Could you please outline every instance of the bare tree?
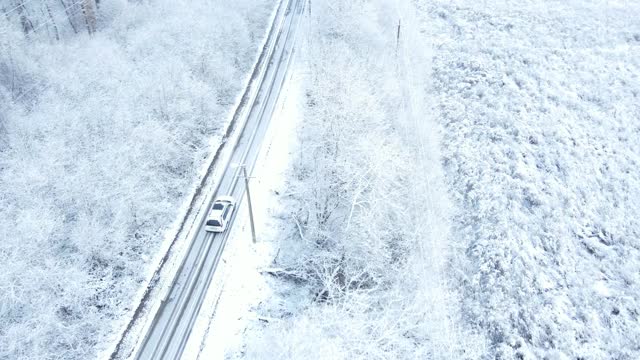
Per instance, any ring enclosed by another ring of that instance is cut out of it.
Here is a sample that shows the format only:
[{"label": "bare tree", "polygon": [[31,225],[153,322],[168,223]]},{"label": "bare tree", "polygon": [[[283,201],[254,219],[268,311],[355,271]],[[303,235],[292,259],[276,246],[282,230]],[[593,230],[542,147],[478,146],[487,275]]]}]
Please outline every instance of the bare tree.
[{"label": "bare tree", "polygon": [[55,37],[58,42],[60,39],[58,29],[54,18],[52,15],[49,5],[45,3],[45,7],[50,21],[53,27]]},{"label": "bare tree", "polygon": [[35,29],[34,28],[33,24],[29,18],[27,17],[27,13],[26,8],[24,5],[24,0],[18,0],[16,3],[16,9],[18,13],[20,20],[21,25],[24,33],[28,34]]},{"label": "bare tree", "polygon": [[76,25],[74,23],[72,15],[69,11],[69,9],[64,0],[60,0],[61,4],[63,7],[67,16],[67,18],[72,29],[76,34],[78,33]]}]

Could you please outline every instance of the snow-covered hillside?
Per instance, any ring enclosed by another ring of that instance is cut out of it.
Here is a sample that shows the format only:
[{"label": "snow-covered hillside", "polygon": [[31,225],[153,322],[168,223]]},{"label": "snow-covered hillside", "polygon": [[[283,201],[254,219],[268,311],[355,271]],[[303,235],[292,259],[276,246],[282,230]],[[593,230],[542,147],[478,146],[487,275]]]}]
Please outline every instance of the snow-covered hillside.
[{"label": "snow-covered hillside", "polygon": [[216,150],[231,110],[245,83],[257,55],[275,2],[271,0],[246,1],[166,0],[142,1],[109,0],[99,2],[91,36],[86,31],[89,1],[20,1],[0,1],[0,359],[91,359],[117,337],[139,299],[135,298],[158,264],[153,262],[164,238],[172,238],[172,225],[182,217],[210,153]]},{"label": "snow-covered hillside", "polygon": [[445,129],[442,143],[443,163],[456,210],[452,249],[457,249],[451,268],[464,292],[462,307],[471,322],[489,337],[492,347],[486,358],[638,359],[640,350],[640,142],[640,2],[627,1],[413,1],[422,8],[423,31],[434,40],[433,85],[429,93],[437,100],[438,118]]}]

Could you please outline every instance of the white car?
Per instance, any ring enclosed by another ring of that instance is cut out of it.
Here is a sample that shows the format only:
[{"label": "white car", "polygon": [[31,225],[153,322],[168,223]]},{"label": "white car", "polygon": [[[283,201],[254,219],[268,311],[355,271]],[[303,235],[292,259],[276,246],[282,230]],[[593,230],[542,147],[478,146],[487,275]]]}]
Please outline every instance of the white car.
[{"label": "white car", "polygon": [[230,196],[219,196],[214,202],[205,224],[205,231],[212,232],[222,232],[226,230],[229,221],[232,215],[235,205],[235,200]]}]

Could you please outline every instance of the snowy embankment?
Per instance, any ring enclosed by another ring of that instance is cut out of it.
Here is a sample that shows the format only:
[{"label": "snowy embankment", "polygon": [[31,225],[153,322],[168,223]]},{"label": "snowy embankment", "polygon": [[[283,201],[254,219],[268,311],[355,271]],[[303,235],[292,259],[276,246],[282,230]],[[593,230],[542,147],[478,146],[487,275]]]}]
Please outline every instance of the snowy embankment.
[{"label": "snowy embankment", "polygon": [[107,347],[137,304],[132,303],[155,269],[162,239],[174,237],[176,219],[181,218],[211,152],[216,150],[230,113],[259,51],[275,1],[187,1],[162,0],[150,2],[102,1],[96,12],[96,31],[91,37],[85,33],[83,13],[77,3],[65,11],[60,1],[25,2],[24,7],[4,6],[0,27],[0,286],[0,358],[21,359],[88,359]]},{"label": "snowy embankment", "polygon": [[[268,204],[274,211],[270,227],[285,225],[278,236],[269,229],[267,239],[274,241],[279,250],[265,253],[274,260],[263,277],[268,285],[259,304],[254,304],[248,317],[259,317],[266,321],[250,321],[244,333],[242,352],[225,355],[235,357],[279,359],[396,359],[476,357],[485,352],[482,339],[463,327],[457,305],[458,294],[443,280],[448,250],[448,205],[438,153],[437,126],[430,115],[423,81],[429,61],[429,51],[412,51],[413,44],[423,39],[413,25],[411,4],[376,1],[365,3],[334,1],[312,1],[302,42],[298,49],[296,70],[304,71],[288,91],[299,93],[298,115],[297,143],[286,178],[279,188],[278,204]],[[236,294],[222,293],[221,306],[225,303],[225,296],[241,296],[243,286],[232,286]],[[398,18],[403,19],[400,43],[396,43]],[[213,332],[236,328],[236,321],[228,327],[214,325]],[[260,298],[252,288],[244,293]],[[253,278],[259,286],[267,286]]]},{"label": "snowy embankment", "polygon": [[433,40],[434,57],[431,96],[437,101],[438,119],[445,129],[442,146],[443,161],[455,210],[454,236],[457,258],[451,263],[464,295],[462,305],[467,319],[488,336],[491,346],[486,358],[635,359],[640,357],[640,202],[640,101],[640,3],[628,1],[415,1],[422,9],[424,33]]}]

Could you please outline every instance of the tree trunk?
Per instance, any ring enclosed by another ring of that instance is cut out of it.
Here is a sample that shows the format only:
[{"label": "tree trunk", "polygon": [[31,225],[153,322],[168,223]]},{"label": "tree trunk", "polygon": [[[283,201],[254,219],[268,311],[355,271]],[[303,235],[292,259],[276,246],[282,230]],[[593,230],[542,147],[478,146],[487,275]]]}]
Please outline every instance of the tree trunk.
[{"label": "tree trunk", "polygon": [[85,19],[85,21],[89,34],[95,33],[96,29],[97,22],[96,15],[96,5],[95,0],[81,0],[82,11]]},{"label": "tree trunk", "polygon": [[61,3],[64,9],[68,19],[69,23],[75,34],[79,33],[78,32],[76,27],[73,21],[73,19],[66,4],[65,4],[64,0],[60,0]]},{"label": "tree trunk", "polygon": [[58,29],[55,20],[52,15],[50,8],[48,4],[45,4],[48,16],[52,24],[54,30],[54,34],[57,41],[61,40],[60,39]]},{"label": "tree trunk", "polygon": [[27,16],[26,11],[26,9],[24,5],[24,0],[18,0],[16,4],[18,6],[16,7],[19,17],[20,21],[23,31],[25,34],[29,34],[29,32],[33,31],[34,27],[32,22],[31,21]]}]

